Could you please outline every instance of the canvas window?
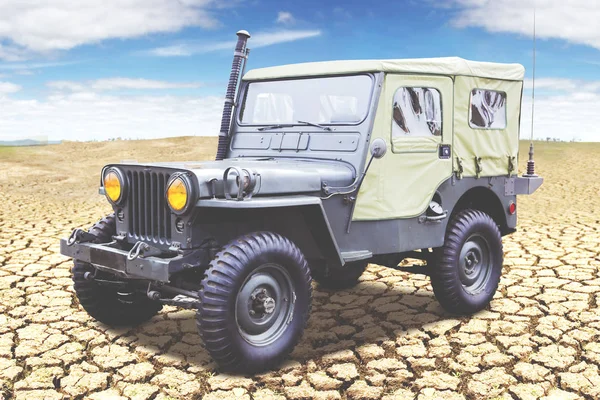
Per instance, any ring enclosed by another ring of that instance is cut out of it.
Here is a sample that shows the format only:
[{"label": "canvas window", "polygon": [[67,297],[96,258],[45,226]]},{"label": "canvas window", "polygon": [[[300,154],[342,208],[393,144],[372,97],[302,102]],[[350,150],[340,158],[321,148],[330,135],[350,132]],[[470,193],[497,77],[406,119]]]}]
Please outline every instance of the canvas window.
[{"label": "canvas window", "polygon": [[481,89],[473,89],[471,93],[470,110],[470,127],[476,129],[506,129],[506,92]]},{"label": "canvas window", "polygon": [[393,107],[392,136],[441,136],[442,123],[441,94],[437,89],[424,87],[401,87],[395,92],[393,100]]}]

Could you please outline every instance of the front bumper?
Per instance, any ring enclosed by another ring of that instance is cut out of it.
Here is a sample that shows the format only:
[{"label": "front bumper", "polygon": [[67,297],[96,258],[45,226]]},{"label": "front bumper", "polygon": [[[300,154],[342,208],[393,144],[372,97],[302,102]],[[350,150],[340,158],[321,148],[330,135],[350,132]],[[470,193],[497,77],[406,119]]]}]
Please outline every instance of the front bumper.
[{"label": "front bumper", "polygon": [[146,257],[141,256],[132,260],[128,258],[129,252],[114,247],[110,244],[96,244],[87,242],[83,243],[75,243],[69,246],[66,239],[61,239],[60,244],[60,250],[61,254],[84,262],[92,264],[98,268],[121,276],[133,279],[144,279],[161,282],[169,282],[170,275],[183,269],[187,263],[193,259],[195,255],[191,253],[168,258],[154,256]]}]

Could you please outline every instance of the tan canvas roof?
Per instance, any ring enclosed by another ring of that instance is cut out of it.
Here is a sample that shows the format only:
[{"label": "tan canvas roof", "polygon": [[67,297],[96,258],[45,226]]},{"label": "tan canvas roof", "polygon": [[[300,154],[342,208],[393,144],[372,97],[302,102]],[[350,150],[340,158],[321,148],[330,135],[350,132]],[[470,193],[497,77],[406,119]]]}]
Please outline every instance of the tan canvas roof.
[{"label": "tan canvas roof", "polygon": [[454,75],[479,77],[506,80],[523,80],[525,71],[523,66],[519,64],[510,64],[470,61],[456,57],[447,57],[443,58],[402,59],[394,60],[351,60],[316,62],[285,65],[251,70],[244,75],[243,80],[263,80],[305,76],[328,75],[339,75],[366,72],[417,73],[419,74]]}]

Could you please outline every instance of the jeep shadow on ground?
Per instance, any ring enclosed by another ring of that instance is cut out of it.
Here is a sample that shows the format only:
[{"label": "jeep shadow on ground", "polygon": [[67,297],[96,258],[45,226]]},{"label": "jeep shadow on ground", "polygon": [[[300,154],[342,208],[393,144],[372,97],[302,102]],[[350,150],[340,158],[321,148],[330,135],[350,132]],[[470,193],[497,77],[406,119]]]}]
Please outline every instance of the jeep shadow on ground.
[{"label": "jeep shadow on ground", "polygon": [[[301,340],[293,351],[280,366],[264,373],[275,373],[297,362],[304,366],[311,360],[318,365],[330,365],[334,360],[354,362],[364,356],[356,349],[371,347],[382,358],[405,358],[396,352],[396,339],[408,330],[421,329],[424,325],[456,317],[444,311],[435,298],[423,265],[406,265],[395,270],[371,264],[355,287],[339,291],[320,288],[319,284],[313,283],[313,298],[311,315]],[[220,372],[217,365],[211,358],[197,333],[195,311],[166,307],[160,314],[136,328],[132,329],[120,336],[137,338],[131,343],[135,346],[135,351],[159,365],[190,368],[197,371],[205,371],[207,376]],[[345,350],[352,352],[339,353]],[[329,361],[323,359],[330,357]]]}]

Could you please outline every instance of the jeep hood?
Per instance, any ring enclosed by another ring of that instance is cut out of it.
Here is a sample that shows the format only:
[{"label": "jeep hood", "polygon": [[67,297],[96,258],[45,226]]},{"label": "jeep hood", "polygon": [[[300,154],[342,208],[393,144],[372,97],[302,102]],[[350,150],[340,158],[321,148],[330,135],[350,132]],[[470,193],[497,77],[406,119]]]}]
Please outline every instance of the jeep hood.
[{"label": "jeep hood", "polygon": [[[156,163],[146,164],[132,164],[137,167],[162,168],[190,171],[197,179],[199,190],[199,198],[224,197],[224,172],[231,167],[247,170],[257,175],[257,183],[253,195],[257,196],[308,193],[320,193],[323,183],[333,187],[348,186],[352,183],[356,176],[354,168],[349,164],[339,161],[326,161],[303,159],[290,160],[269,158],[262,159],[236,158],[217,161]],[[228,182],[228,191],[233,196],[237,195],[236,172],[230,172]],[[126,164],[119,164],[124,166],[126,169]]]}]

